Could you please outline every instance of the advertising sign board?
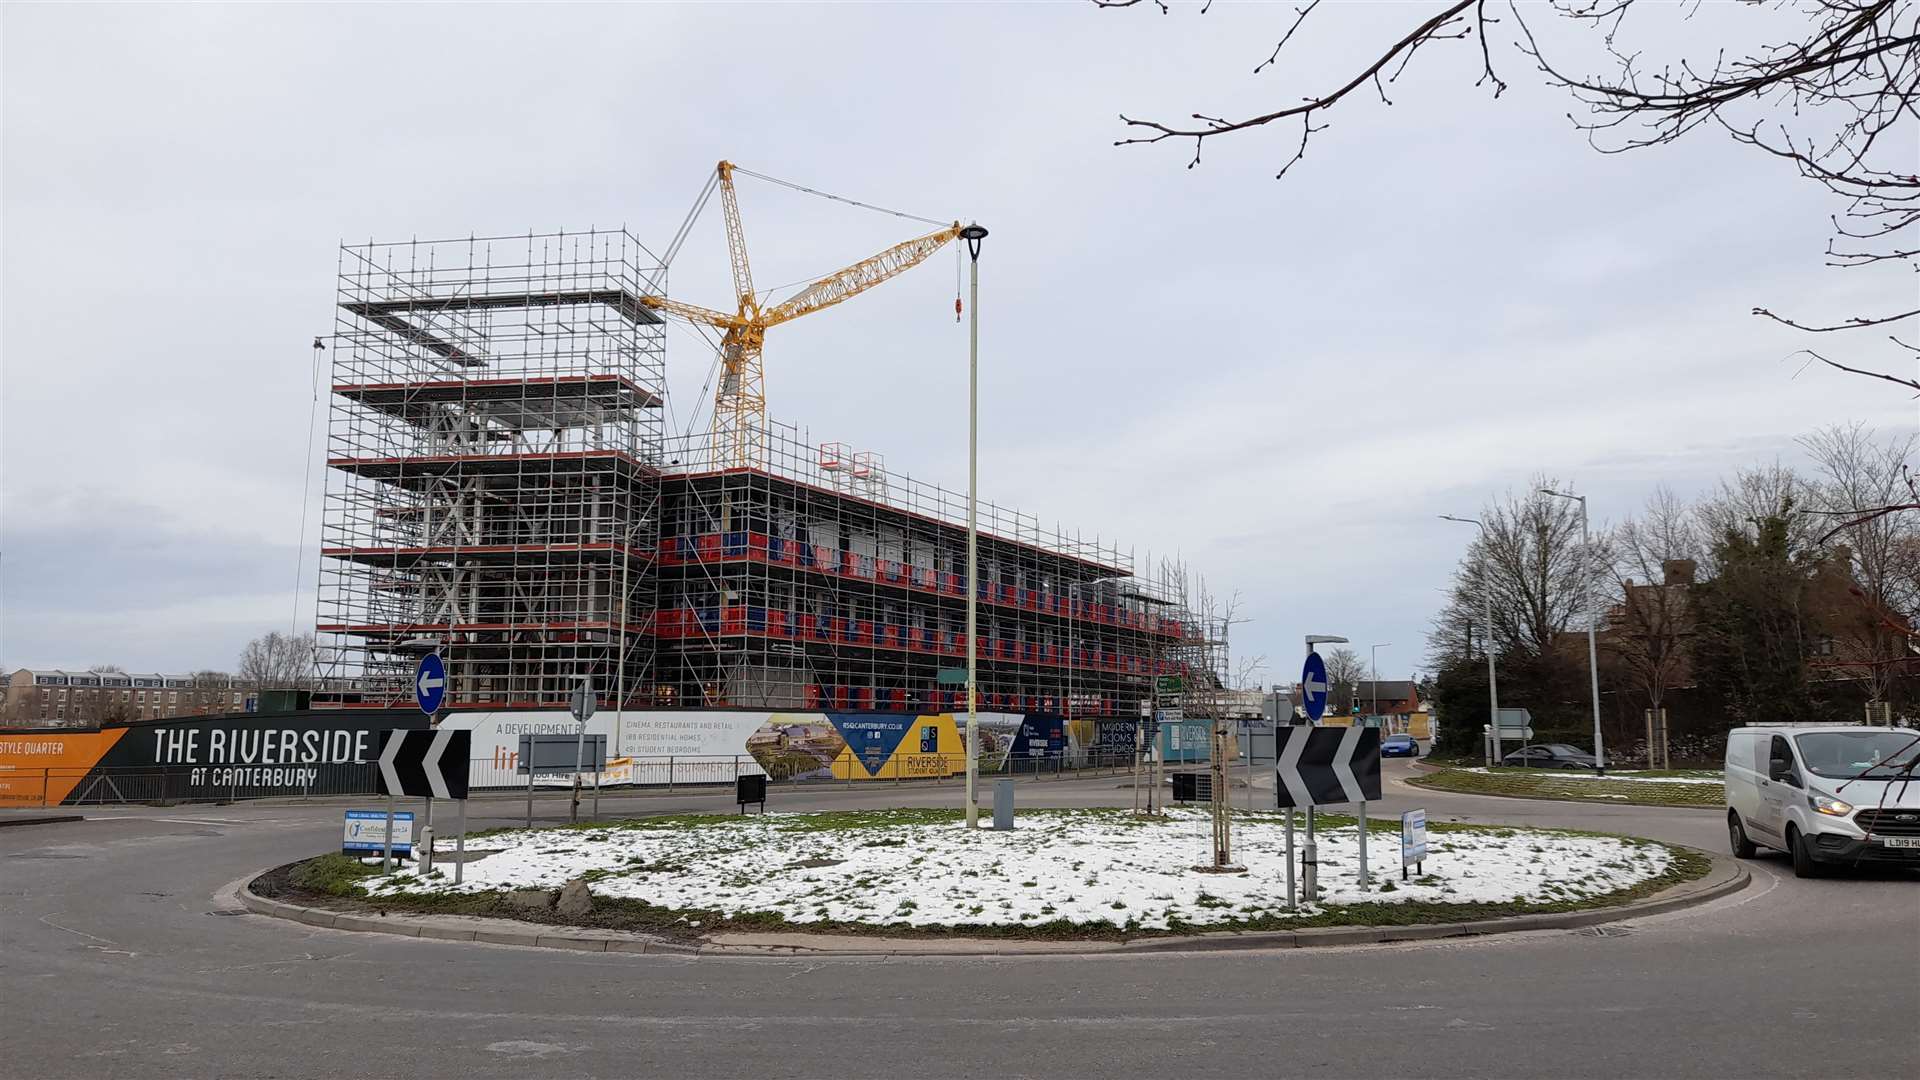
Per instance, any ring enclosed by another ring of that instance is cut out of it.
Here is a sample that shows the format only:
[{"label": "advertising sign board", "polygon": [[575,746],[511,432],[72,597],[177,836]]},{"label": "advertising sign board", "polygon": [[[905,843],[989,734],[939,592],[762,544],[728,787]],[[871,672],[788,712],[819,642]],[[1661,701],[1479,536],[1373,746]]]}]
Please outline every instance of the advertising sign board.
[{"label": "advertising sign board", "polygon": [[[385,811],[345,810],[342,854],[361,855],[384,852],[387,815]],[[413,813],[406,811],[393,814],[393,848],[396,853],[411,852],[413,844]]]},{"label": "advertising sign board", "polygon": [[1427,852],[1426,811],[1422,808],[1404,812],[1401,816],[1401,847],[1403,879],[1406,875],[1406,866],[1423,863]]}]

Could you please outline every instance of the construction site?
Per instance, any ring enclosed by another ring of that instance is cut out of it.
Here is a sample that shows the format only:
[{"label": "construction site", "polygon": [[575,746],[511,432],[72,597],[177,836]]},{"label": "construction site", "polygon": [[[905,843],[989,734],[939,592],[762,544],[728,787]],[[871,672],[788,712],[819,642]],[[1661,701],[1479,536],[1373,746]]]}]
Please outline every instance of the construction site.
[{"label": "construction site", "polygon": [[[658,256],[626,230],[344,245],[339,256],[317,626],[324,680],[315,704],[382,709],[412,701],[414,665],[430,650],[445,662],[449,710],[561,709],[585,676],[606,710],[733,709],[916,713],[965,710],[969,589],[975,598],[978,708],[1136,725],[1158,707],[1214,696],[1225,662],[1225,625],[1185,567],[1041,524],[1039,516],[977,500],[977,581],[967,581],[969,495],[891,470],[879,453],[812,438],[767,416],[760,357],[768,328],[837,304],[904,272],[964,234],[957,221],[816,281],[779,304],[754,290],[730,165],[720,164],[689,221],[716,191],[724,214],[736,295],[727,311],[689,305],[666,289],[667,269],[687,229]],[[714,340],[718,387],[701,430],[674,431],[665,418],[667,321],[700,325]]]}]

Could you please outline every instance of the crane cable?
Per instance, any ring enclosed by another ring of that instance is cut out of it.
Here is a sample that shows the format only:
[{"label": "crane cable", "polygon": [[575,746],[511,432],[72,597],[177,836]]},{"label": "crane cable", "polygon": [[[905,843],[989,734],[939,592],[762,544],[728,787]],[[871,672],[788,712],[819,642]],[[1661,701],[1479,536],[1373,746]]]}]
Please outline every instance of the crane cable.
[{"label": "crane cable", "polygon": [[905,219],[917,221],[938,227],[948,226],[953,222],[934,219],[874,205],[834,194],[825,192],[749,170],[735,164],[732,171],[794,190],[850,205],[867,209]]},{"label": "crane cable", "polygon": [[670,243],[662,259],[663,268],[669,268],[678,251],[687,238],[698,217],[704,209],[718,185],[719,178],[717,171],[710,175],[685,219]]},{"label": "crane cable", "polygon": [[[953,223],[883,207],[804,186],[734,165],[734,172],[829,200],[939,227],[949,226]],[[963,308],[961,283],[962,265],[958,248],[956,248],[955,322],[960,322]],[[772,294],[791,286],[812,282],[813,277],[804,280],[760,291],[771,299]]]}]

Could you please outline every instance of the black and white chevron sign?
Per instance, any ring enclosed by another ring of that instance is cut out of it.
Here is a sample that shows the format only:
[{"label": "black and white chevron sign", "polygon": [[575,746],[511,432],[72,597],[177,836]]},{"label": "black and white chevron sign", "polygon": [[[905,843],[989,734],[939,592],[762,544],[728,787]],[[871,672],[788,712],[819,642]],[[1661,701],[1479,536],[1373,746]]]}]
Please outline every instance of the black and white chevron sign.
[{"label": "black and white chevron sign", "polygon": [[1277,744],[1276,789],[1278,807],[1282,809],[1381,800],[1380,732],[1377,728],[1281,726],[1276,729]]},{"label": "black and white chevron sign", "polygon": [[467,730],[440,729],[429,731],[392,731],[388,735],[379,758],[380,793],[384,795],[463,799],[468,797],[471,733]]}]

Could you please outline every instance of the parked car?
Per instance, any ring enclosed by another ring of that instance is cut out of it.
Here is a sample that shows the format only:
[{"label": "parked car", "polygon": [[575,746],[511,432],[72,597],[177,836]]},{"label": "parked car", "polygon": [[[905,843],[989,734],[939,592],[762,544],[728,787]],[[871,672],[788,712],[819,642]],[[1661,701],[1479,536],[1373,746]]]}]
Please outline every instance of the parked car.
[{"label": "parked car", "polygon": [[1568,744],[1536,744],[1523,747],[1504,756],[1501,760],[1503,765],[1523,767],[1561,769],[1596,769],[1596,760],[1593,755]]},{"label": "parked car", "polygon": [[1382,757],[1419,757],[1419,743],[1409,734],[1390,734],[1381,739],[1380,752]]},{"label": "parked car", "polygon": [[1815,877],[1828,865],[1872,862],[1920,868],[1920,782],[1920,731],[1888,727],[1803,725],[1737,727],[1728,734],[1724,774],[1730,847],[1737,858],[1752,858],[1761,844],[1788,853],[1797,877]]}]

